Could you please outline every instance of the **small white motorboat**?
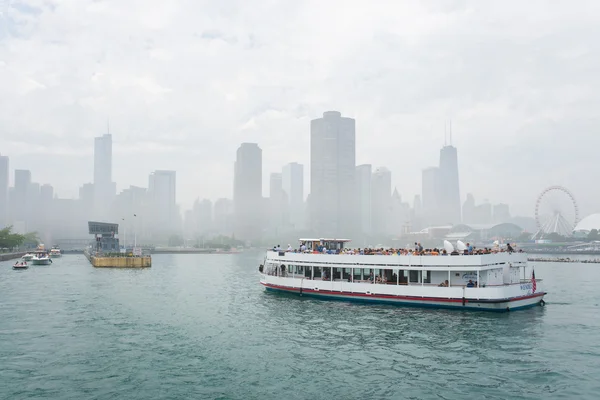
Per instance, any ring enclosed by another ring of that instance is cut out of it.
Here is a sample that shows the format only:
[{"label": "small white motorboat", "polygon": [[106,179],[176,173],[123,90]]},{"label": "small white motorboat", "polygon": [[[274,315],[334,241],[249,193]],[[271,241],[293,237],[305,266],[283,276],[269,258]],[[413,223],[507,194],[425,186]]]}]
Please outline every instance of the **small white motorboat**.
[{"label": "small white motorboat", "polygon": [[27,253],[21,257],[25,261],[31,261],[31,260],[34,256],[34,254],[28,253]]},{"label": "small white motorboat", "polygon": [[26,261],[21,261],[19,262],[18,262],[13,265],[13,269],[17,270],[21,270],[28,269],[28,265]]}]

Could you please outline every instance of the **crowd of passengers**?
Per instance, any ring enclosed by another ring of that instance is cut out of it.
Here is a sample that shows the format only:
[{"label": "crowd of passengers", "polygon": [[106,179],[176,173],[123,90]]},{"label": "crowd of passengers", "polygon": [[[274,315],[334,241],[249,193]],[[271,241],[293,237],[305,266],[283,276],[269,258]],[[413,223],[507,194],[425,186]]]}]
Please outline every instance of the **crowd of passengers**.
[{"label": "crowd of passengers", "polygon": [[[328,249],[325,245],[320,245],[314,250],[307,248],[306,244],[302,243],[299,249],[294,249],[288,244],[287,250],[283,250],[279,245],[273,247],[273,251],[283,251],[297,253],[332,254],[353,255],[419,255],[424,256],[426,255],[435,256],[475,255],[491,254],[509,252],[509,253],[516,252],[509,242],[505,247],[482,248],[478,249],[467,242],[465,250],[461,253],[455,249],[450,254],[444,249],[433,248],[425,250],[421,244],[416,242],[414,249],[389,248],[389,249],[380,248],[334,249]],[[517,252],[521,253],[524,251],[520,248]]]}]

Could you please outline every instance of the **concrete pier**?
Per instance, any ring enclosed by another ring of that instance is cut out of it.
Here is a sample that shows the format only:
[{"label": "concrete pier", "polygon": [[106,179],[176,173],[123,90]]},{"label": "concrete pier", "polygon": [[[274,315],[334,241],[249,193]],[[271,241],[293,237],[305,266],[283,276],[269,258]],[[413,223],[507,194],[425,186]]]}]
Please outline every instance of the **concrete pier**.
[{"label": "concrete pier", "polygon": [[151,267],[151,256],[131,257],[119,257],[97,256],[92,255],[87,251],[84,253],[94,268],[146,268]]},{"label": "concrete pier", "polygon": [[5,261],[19,258],[26,254],[26,252],[17,252],[13,253],[6,253],[0,254],[0,261]]}]

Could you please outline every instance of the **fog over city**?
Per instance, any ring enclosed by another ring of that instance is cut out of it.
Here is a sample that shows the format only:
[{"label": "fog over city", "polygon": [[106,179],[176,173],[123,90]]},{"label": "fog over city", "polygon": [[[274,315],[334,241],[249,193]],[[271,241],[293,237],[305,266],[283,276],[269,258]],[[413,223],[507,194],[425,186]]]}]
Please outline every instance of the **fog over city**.
[{"label": "fog over city", "polygon": [[[0,226],[11,225],[19,232],[37,231],[49,240],[86,238],[87,219],[118,222],[149,242],[160,242],[175,234],[187,239],[225,235],[255,241],[294,237],[295,233],[377,237],[380,241],[434,226],[509,223],[534,234],[536,199],[546,188],[556,184],[568,189],[577,201],[579,219],[600,211],[597,167],[600,49],[600,6],[599,2],[484,1],[372,2],[170,1],[1,1],[0,5],[0,152],[9,166],[0,172],[0,194],[6,198]],[[569,215],[570,198],[559,203]]]}]

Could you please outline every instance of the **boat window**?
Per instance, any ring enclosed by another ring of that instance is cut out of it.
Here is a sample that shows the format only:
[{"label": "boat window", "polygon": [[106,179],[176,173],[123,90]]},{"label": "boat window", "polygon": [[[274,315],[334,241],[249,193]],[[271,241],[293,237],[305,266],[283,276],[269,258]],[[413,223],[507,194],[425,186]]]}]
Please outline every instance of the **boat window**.
[{"label": "boat window", "polygon": [[414,283],[419,282],[419,271],[416,271],[412,270],[410,271],[409,272],[409,282]]},{"label": "boat window", "polygon": [[424,283],[431,283],[431,271],[424,271],[423,279]]},{"label": "boat window", "polygon": [[321,267],[313,267],[314,269],[314,278],[321,278],[322,274]]},{"label": "boat window", "polygon": [[305,268],[305,272],[304,276],[309,279],[311,278],[312,268],[313,267],[308,266]]},{"label": "boat window", "polygon": [[334,280],[338,280],[342,278],[341,277],[342,268],[333,268],[333,278]]},{"label": "boat window", "polygon": [[362,280],[362,269],[358,268],[354,268],[353,271],[353,278],[355,281],[360,280]]},{"label": "boat window", "polygon": [[351,277],[352,273],[352,269],[350,268],[344,268],[343,270],[343,274],[342,279],[345,280],[349,280]]}]

